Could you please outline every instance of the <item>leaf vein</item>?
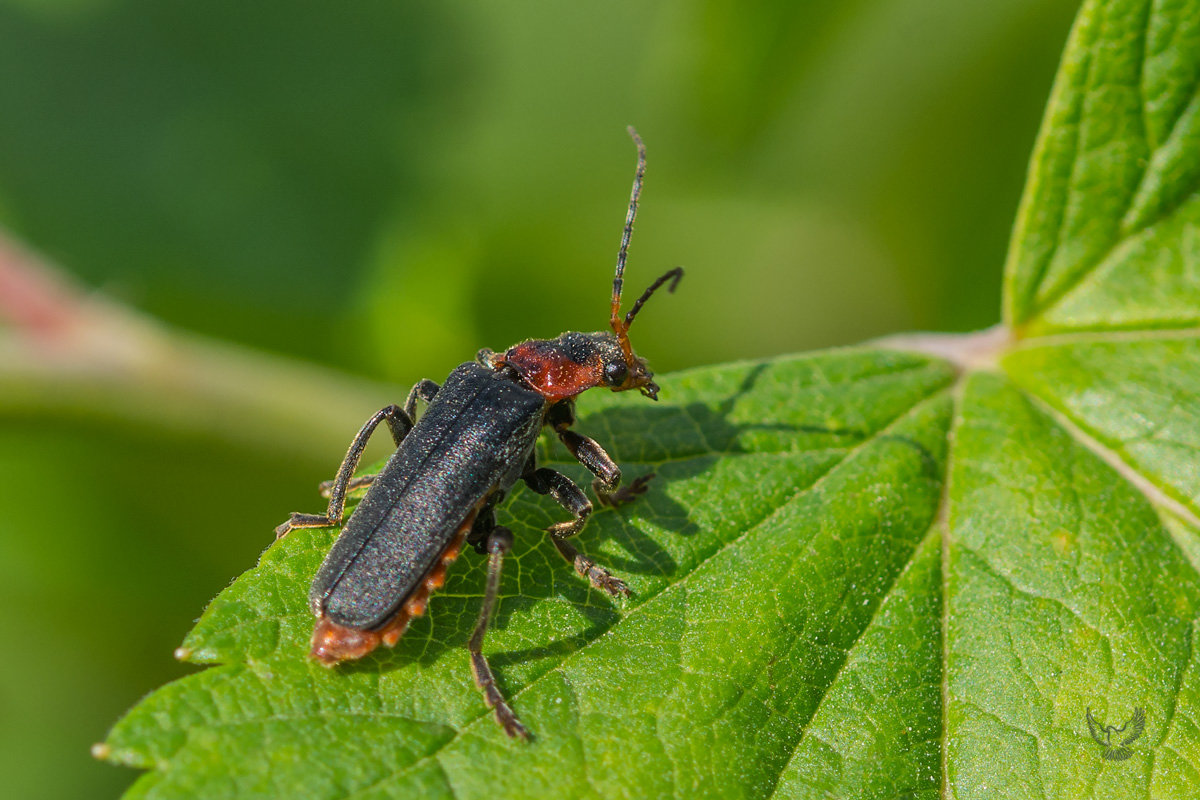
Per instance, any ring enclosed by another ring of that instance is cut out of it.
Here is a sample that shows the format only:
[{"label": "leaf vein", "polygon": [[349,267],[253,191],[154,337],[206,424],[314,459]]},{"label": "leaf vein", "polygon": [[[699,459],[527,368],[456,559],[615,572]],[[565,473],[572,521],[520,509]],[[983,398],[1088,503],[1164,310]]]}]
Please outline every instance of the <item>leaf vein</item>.
[{"label": "leaf vein", "polygon": [[783,762],[784,766],[780,773],[776,775],[768,797],[775,797],[779,791],[779,783],[787,767],[794,759],[797,751],[808,734],[808,729],[814,719],[825,706],[832,690],[851,662],[851,654],[878,618],[885,604],[913,563],[916,555],[928,539],[937,533],[940,524],[936,519],[923,538],[914,545],[902,568],[898,570],[886,590],[879,595],[880,599],[869,619],[843,652],[842,662],[829,680],[823,687],[820,699],[807,719],[799,724],[801,734],[793,744],[787,757]]}]

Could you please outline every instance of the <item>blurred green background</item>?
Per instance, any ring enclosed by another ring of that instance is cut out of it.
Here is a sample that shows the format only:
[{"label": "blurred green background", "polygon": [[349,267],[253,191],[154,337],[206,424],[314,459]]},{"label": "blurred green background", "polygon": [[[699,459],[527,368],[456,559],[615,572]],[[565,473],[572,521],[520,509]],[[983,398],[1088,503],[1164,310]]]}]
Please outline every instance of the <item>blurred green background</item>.
[{"label": "blurred green background", "polygon": [[[345,443],[382,396],[399,400],[411,380],[441,377],[479,348],[605,325],[612,268],[635,159],[624,125],[636,124],[650,149],[647,183],[627,276],[634,291],[676,263],[689,271],[676,296],[659,296],[640,318],[635,344],[658,371],[854,342],[899,330],[973,330],[998,321],[1000,268],[1037,125],[1076,4],[1073,0],[857,0],[806,2],[409,3],[187,3],[170,0],[0,0],[0,224],[95,289],[182,329],[396,386],[362,391],[353,416],[339,423],[290,424],[258,437],[214,421],[238,412],[221,406],[183,426],[91,403],[0,407],[0,601],[8,656],[0,662],[0,767],[9,797],[113,797],[135,774],[91,761],[87,749],[138,696],[186,671],[170,654],[208,599],[254,561],[288,511],[318,509],[315,482],[332,475]],[[299,384],[285,389],[297,419],[322,396]]]}]

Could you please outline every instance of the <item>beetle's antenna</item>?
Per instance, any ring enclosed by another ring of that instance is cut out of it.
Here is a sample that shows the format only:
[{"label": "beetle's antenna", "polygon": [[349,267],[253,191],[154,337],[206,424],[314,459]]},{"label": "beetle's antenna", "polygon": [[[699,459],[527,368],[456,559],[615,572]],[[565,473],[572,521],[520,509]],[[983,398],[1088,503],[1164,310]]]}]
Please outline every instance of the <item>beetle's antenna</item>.
[{"label": "beetle's antenna", "polygon": [[623,327],[627,331],[631,325],[633,320],[644,304],[652,295],[658,289],[665,283],[671,281],[666,291],[673,293],[684,272],[682,266],[677,266],[662,275],[647,288],[634,304],[624,318]]},{"label": "beetle's antenna", "polygon": [[646,164],[646,153],[644,144],[633,126],[628,126],[627,131],[633,140],[638,151],[638,160],[626,219],[617,260],[613,287],[610,323],[617,336],[622,338],[629,322],[622,323],[620,316],[620,309],[624,269],[643,182]]}]

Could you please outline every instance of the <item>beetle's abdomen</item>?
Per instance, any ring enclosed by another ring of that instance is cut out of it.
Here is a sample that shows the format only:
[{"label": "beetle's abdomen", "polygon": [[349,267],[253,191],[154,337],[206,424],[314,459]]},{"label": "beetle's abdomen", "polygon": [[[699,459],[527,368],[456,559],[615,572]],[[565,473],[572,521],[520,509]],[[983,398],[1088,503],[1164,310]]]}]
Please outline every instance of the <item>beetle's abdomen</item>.
[{"label": "beetle's abdomen", "polygon": [[374,482],[323,563],[313,583],[310,600],[314,613],[344,627],[369,631],[387,624],[398,608],[436,566],[466,520],[498,489],[505,489],[518,478],[540,429],[545,399],[477,364],[468,362],[455,370]]}]

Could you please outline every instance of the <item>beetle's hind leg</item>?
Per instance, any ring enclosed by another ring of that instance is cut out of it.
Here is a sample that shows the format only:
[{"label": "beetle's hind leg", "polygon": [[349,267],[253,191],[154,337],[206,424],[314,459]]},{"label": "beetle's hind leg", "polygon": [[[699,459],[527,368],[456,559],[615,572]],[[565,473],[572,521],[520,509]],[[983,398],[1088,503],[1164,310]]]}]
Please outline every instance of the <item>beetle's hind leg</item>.
[{"label": "beetle's hind leg", "polygon": [[318,515],[293,512],[287,520],[276,528],[276,539],[281,538],[295,528],[325,527],[341,524],[346,494],[351,483],[351,479],[370,437],[380,423],[386,420],[394,441],[398,446],[414,425],[411,416],[397,405],[393,404],[382,409],[370,418],[355,436],[332,484],[329,495],[330,499],[326,514]]},{"label": "beetle's hind leg", "polygon": [[566,540],[579,533],[593,509],[584,491],[567,476],[552,469],[540,468],[527,473],[523,478],[531,489],[540,494],[548,494],[574,515],[573,519],[550,526],[547,530],[555,547],[565,560],[572,564],[577,572],[588,580],[595,587],[613,596],[633,596],[631,592],[623,581],[619,580],[589,557],[581,553]]},{"label": "beetle's hind leg", "polygon": [[409,392],[403,409],[394,404],[380,410],[356,433],[334,480],[320,484],[320,493],[329,499],[329,509],[322,514],[293,512],[286,522],[275,529],[275,539],[280,539],[296,528],[324,528],[342,524],[342,512],[346,507],[346,493],[365,486],[370,486],[376,476],[370,475],[354,476],[354,470],[358,469],[360,458],[379,423],[386,420],[391,433],[391,439],[398,447],[412,429],[416,419],[416,400],[430,402],[441,387],[431,380],[419,380]]},{"label": "beetle's hind leg", "polygon": [[[392,432],[394,443],[398,446],[415,423],[417,399],[421,399],[428,403],[432,401],[440,387],[436,382],[424,378],[412,387],[403,407],[403,413],[407,415],[408,427],[400,433],[397,432],[397,425],[393,423],[393,419],[389,417],[388,422]],[[352,478],[345,487],[344,492],[348,493],[372,485],[377,475],[363,475]],[[331,498],[338,479],[322,481],[319,485],[319,491],[322,497]]]},{"label": "beetle's hind leg", "polygon": [[412,387],[404,405],[404,411],[408,415],[409,419],[415,421],[416,417],[416,406],[418,398],[427,403],[431,403],[436,394],[441,388],[436,382],[428,379],[423,379]]},{"label": "beetle's hind leg", "polygon": [[497,686],[494,675],[482,651],[483,640],[490,621],[498,593],[504,556],[511,550],[513,539],[511,531],[507,527],[496,526],[487,537],[487,549],[489,556],[486,590],[475,628],[468,642],[468,646],[475,683],[482,693],[488,706],[493,709],[496,720],[510,737],[529,740],[529,732],[521,723]]}]

